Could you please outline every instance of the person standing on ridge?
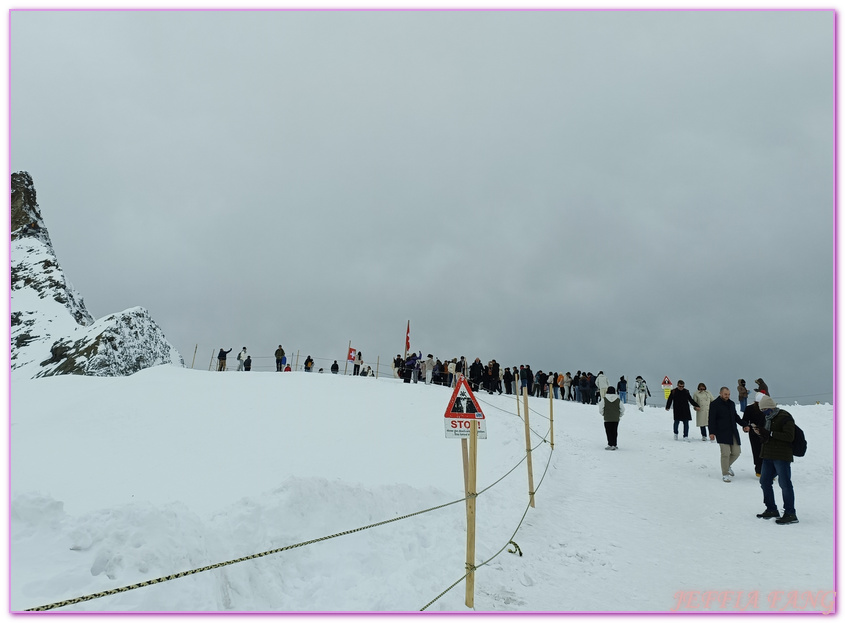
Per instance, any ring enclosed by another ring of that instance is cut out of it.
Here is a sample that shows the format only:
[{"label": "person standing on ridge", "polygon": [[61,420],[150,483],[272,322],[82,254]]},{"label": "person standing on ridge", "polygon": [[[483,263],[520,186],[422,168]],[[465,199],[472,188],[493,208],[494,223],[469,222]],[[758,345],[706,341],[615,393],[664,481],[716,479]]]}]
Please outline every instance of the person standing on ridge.
[{"label": "person standing on ridge", "polygon": [[226,364],[227,354],[231,352],[232,348],[225,350],[221,347],[218,354],[218,371],[226,371]]}]

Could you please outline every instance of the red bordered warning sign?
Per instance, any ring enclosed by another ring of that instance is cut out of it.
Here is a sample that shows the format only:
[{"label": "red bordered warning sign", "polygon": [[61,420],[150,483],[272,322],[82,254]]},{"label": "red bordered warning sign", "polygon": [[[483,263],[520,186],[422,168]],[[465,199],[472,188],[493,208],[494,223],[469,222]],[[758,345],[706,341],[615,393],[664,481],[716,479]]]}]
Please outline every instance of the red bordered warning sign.
[{"label": "red bordered warning sign", "polygon": [[476,398],[470,388],[464,376],[461,374],[449,402],[444,417],[445,432],[447,438],[464,438],[469,437],[471,430],[471,422],[474,420],[478,422],[478,439],[486,439],[485,416]]},{"label": "red bordered warning sign", "polygon": [[663,386],[672,386],[672,383],[668,376],[664,376],[662,383]]}]

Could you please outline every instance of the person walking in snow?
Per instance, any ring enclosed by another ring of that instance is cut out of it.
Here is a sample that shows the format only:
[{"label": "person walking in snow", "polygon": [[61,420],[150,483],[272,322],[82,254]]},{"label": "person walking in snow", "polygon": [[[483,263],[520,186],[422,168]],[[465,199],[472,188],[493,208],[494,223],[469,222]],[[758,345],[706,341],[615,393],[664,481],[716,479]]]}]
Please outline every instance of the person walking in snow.
[{"label": "person walking in snow", "polygon": [[698,404],[699,408],[696,414],[696,425],[700,427],[702,441],[707,442],[707,427],[709,423],[709,405],[714,400],[714,396],[708,391],[704,383],[699,383],[696,392],[693,396],[693,400]]},{"label": "person walking in snow", "polygon": [[304,368],[305,372],[309,372],[309,373],[313,371],[314,360],[312,359],[310,355],[308,355],[304,363]]},{"label": "person walking in snow", "polygon": [[356,355],[354,360],[353,371],[352,375],[357,376],[360,374],[361,368],[363,364],[363,360],[361,351],[358,351]]},{"label": "person walking in snow", "polygon": [[756,477],[760,478],[762,471],[762,460],[761,456],[762,442],[761,436],[754,431],[754,427],[761,428],[765,426],[765,417],[762,413],[759,406],[759,400],[766,396],[759,392],[758,399],[747,406],[743,414],[743,430],[748,431],[749,442],[752,452],[752,458],[754,465]]},{"label": "person walking in snow", "polygon": [[616,389],[619,398],[624,405],[627,401],[627,382],[624,376],[621,376],[619,381],[617,382]]},{"label": "person walking in snow", "polygon": [[245,371],[250,371],[252,362],[251,358],[248,354],[243,362],[244,370]]},{"label": "person walking in snow", "polygon": [[735,403],[730,398],[730,390],[726,387],[721,387],[718,398],[711,403],[709,409],[709,419],[710,439],[718,442],[720,450],[722,478],[723,482],[731,482],[731,478],[735,475],[731,467],[741,453],[739,436],[737,425],[744,425],[737,412]]},{"label": "person walking in snow", "polygon": [[607,443],[606,450],[614,451],[618,449],[617,443],[618,431],[618,426],[621,418],[624,414],[624,405],[620,400],[613,387],[608,387],[605,396],[600,399],[599,406],[599,412],[604,418],[604,424],[606,433]]},{"label": "person walking in snow", "polygon": [[676,388],[671,391],[668,397],[666,405],[666,411],[673,410],[673,423],[674,439],[678,440],[679,423],[683,422],[684,429],[683,436],[684,441],[690,441],[689,436],[689,424],[691,420],[689,405],[691,405],[697,410],[699,409],[698,405],[693,400],[683,381],[679,380]]},{"label": "person walking in snow", "polygon": [[639,411],[643,412],[647,397],[650,397],[651,395],[646,382],[642,377],[638,375],[635,380],[636,381],[635,390],[636,399]]},{"label": "person walking in snow", "polygon": [[238,362],[238,366],[237,371],[244,371],[244,362],[247,356],[247,348],[243,347],[242,351],[238,354],[237,358]]},{"label": "person walking in snow", "polygon": [[330,368],[331,373],[335,375],[339,373],[339,365],[336,359],[334,361]]},{"label": "person walking in snow", "polygon": [[276,371],[282,372],[284,365],[285,352],[280,343],[274,354],[276,362]]},{"label": "person walking in snow", "polygon": [[227,354],[231,352],[232,348],[228,350],[223,350],[225,349],[221,348],[218,354],[218,371],[226,371],[226,366]]},{"label": "person walking in snow", "polygon": [[[796,515],[794,490],[791,480],[791,465],[793,461],[792,445],[795,435],[795,422],[793,416],[785,410],[778,408],[775,402],[768,394],[760,399],[759,408],[765,419],[765,426],[754,429],[756,434],[759,434],[763,442],[761,454],[763,460],[760,484],[766,509],[763,513],[757,515],[758,518],[778,517],[775,523],[782,524],[799,523]],[[784,512],[783,516],[779,517],[772,484],[775,476],[782,491]]]}]

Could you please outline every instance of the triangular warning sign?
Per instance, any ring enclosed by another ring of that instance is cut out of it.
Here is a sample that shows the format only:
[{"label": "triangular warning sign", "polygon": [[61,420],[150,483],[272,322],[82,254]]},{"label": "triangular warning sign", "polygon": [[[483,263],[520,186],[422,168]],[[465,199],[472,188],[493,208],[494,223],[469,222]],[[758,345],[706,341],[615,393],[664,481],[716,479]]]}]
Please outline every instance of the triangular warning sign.
[{"label": "triangular warning sign", "polygon": [[669,378],[668,376],[664,376],[664,378],[662,384],[663,385],[672,385],[672,383]]},{"label": "triangular warning sign", "polygon": [[479,405],[464,376],[462,374],[459,378],[448,405],[445,414],[445,418],[455,418],[486,419]]}]

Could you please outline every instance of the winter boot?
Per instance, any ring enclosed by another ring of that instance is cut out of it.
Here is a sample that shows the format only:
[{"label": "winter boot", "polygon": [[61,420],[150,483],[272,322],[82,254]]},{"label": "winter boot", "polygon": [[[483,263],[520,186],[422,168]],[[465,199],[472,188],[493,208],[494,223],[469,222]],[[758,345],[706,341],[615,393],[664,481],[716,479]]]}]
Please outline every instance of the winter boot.
[{"label": "winter boot", "polygon": [[794,514],[789,514],[785,513],[780,519],[776,519],[776,523],[780,525],[792,524],[793,523],[798,523],[798,517]]},{"label": "winter boot", "polygon": [[773,510],[766,509],[763,513],[755,515],[759,518],[765,519],[776,518],[780,518],[780,514],[777,509]]}]

